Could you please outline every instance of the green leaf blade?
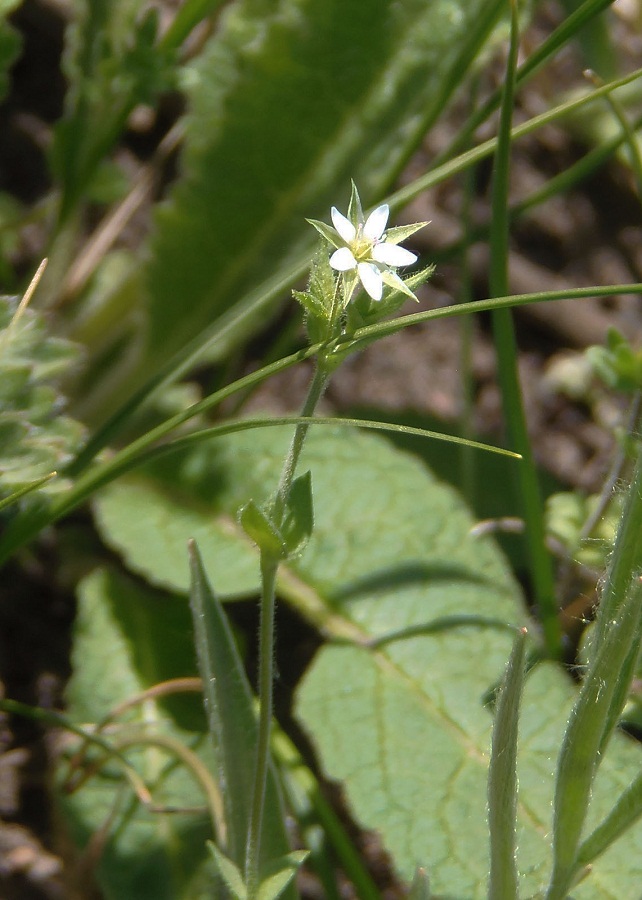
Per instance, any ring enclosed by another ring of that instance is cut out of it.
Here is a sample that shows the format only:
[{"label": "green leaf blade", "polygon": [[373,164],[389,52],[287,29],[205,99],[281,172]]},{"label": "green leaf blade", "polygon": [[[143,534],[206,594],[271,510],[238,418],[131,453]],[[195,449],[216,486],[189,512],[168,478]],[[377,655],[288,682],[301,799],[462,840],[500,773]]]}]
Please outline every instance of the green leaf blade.
[{"label": "green leaf blade", "polygon": [[[258,728],[251,691],[229,626],[220,602],[209,586],[196,545],[190,544],[190,558],[192,585],[191,602],[199,666],[204,684],[207,713],[219,768],[227,819],[227,849],[231,860],[240,872],[243,868],[252,801],[252,776],[254,771]],[[267,863],[286,854],[289,848],[285,831],[283,809],[274,771],[271,767],[268,773],[261,843],[261,861]]]}]

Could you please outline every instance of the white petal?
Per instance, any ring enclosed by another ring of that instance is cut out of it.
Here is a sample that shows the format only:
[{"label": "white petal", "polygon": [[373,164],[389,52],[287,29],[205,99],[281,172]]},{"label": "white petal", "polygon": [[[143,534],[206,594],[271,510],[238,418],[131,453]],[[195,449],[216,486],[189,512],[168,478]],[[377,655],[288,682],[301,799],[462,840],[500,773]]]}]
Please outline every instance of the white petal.
[{"label": "white petal", "polygon": [[337,208],[332,207],[331,212],[331,216],[334,227],[343,240],[350,244],[356,238],[356,230],[353,224],[344,215],[339,212]]},{"label": "white petal", "polygon": [[351,251],[348,247],[344,247],[335,251],[330,258],[329,263],[336,271],[347,271],[353,269],[357,266],[357,262]]},{"label": "white petal", "polygon": [[381,275],[377,267],[370,263],[358,263],[358,270],[359,277],[365,290],[373,300],[378,301],[381,299],[383,288],[383,283]]},{"label": "white petal", "polygon": [[389,215],[389,205],[383,204],[374,210],[370,215],[366,221],[363,230],[364,236],[374,241],[380,239],[385,230]]},{"label": "white petal", "polygon": [[390,266],[396,267],[409,265],[413,263],[418,259],[417,255],[406,249],[400,246],[385,242],[374,245],[372,252],[372,257],[377,261]]}]

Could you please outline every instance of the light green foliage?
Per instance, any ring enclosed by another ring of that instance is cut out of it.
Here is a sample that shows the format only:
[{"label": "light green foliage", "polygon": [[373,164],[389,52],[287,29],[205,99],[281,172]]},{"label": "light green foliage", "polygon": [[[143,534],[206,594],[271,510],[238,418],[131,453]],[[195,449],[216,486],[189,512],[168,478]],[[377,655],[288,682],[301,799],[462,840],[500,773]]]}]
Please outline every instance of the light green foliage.
[{"label": "light green foliage", "polygon": [[559,492],[548,497],[546,503],[546,525],[547,533],[560,543],[570,558],[599,572],[605,568],[608,556],[612,550],[618,521],[622,506],[622,494],[614,495],[605,514],[600,519],[588,538],[583,537],[582,529],[600,501],[600,497],[596,495],[587,497],[573,492]]},{"label": "light green foliage", "polygon": [[172,53],[156,46],[157,14],[155,9],[136,0],[78,0],[74,5],[75,18],[68,32],[63,65],[70,85],[66,98],[65,115],[57,124],[51,160],[54,173],[63,188],[59,221],[64,222],[73,211],[92,181],[103,158],[110,152],[126,123],[127,117],[137,103],[151,102],[161,90],[169,88],[173,84]]},{"label": "light green foliage", "polygon": [[[45,476],[64,465],[78,448],[83,435],[83,426],[60,413],[65,399],[55,384],[78,364],[78,349],[66,341],[48,336],[43,318],[31,309],[24,310],[14,319],[17,307],[17,298],[0,297],[0,495],[6,496]],[[41,487],[48,492],[59,490],[66,485],[64,480],[54,478]]]},{"label": "light green foliage", "polygon": [[[423,859],[436,894],[474,899],[487,897],[488,845],[485,804],[491,717],[482,705],[483,688],[497,673],[483,651],[489,649],[489,638],[482,633],[477,640],[471,633],[404,642],[394,655],[374,656],[356,648],[326,648],[318,657],[300,692],[298,710],[318,749],[327,775],[343,781],[352,807],[363,826],[379,830],[400,874],[410,880],[418,857]],[[538,668],[527,681],[523,705],[518,772],[520,787],[517,836],[521,896],[531,897],[544,888],[550,875],[553,769],[575,689],[558,670],[549,665]],[[642,877],[642,835],[634,829],[597,862],[591,876],[573,892],[574,900],[602,900],[606,897],[637,900],[636,885]],[[611,746],[598,777],[590,821],[595,825],[639,770],[640,748],[619,737]]]},{"label": "light green foliage", "polygon": [[640,630],[642,622],[642,595],[637,584],[617,612],[617,618],[604,626],[604,636],[591,661],[573,710],[560,752],[555,797],[554,869],[548,896],[552,900],[563,900],[573,883],[577,854],[588,809],[594,780],[613,729],[617,723],[630,684],[631,666],[627,661],[638,657],[640,645]]},{"label": "light green foliage", "polygon": [[[82,788],[70,796],[60,797],[73,837],[81,846],[114,815],[98,867],[97,879],[107,900],[212,900],[213,874],[204,843],[212,835],[210,819],[205,809],[204,792],[191,774],[167,750],[154,745],[144,746],[145,738],[157,734],[185,742],[215,772],[215,763],[207,739],[201,699],[197,696],[145,701],[109,727],[106,735],[134,763],[150,789],[155,804],[197,810],[193,812],[172,813],[152,812],[142,807],[113,761],[108,760]],[[184,599],[151,592],[114,573],[96,571],[81,584],[72,658],[74,670],[67,692],[70,716],[78,723],[96,723],[118,704],[163,680],[195,674],[189,610]],[[129,741],[138,741],[135,747],[125,749]]]},{"label": "light green foliage", "polygon": [[[217,511],[212,504],[220,483],[215,470],[211,469],[211,482],[209,491],[199,498],[197,490],[185,490],[185,485],[172,485],[170,481],[160,482],[134,475],[117,481],[99,494],[94,503],[97,524],[107,544],[123,554],[127,563],[133,570],[142,574],[152,584],[187,593],[189,586],[189,572],[185,550],[188,540],[195,539],[205,561],[207,571],[215,573],[217,592],[224,597],[256,594],[259,585],[258,554],[252,542],[237,524],[235,508],[227,512]],[[207,477],[200,465],[202,460],[195,460],[203,475]]]},{"label": "light green foliage", "polygon": [[[304,555],[281,569],[280,590],[305,617],[337,634],[372,635],[457,614],[495,617],[506,622],[522,620],[518,592],[491,541],[469,538],[470,519],[454,492],[437,483],[421,465],[379,439],[346,430],[311,429],[301,463],[312,470],[315,485],[316,527]],[[477,793],[472,795],[468,783],[461,790],[479,846],[473,856],[485,862],[485,757],[492,719],[481,703],[482,694],[500,675],[510,648],[510,636],[502,631],[474,627],[394,642],[376,654],[359,648],[329,648],[321,652],[338,682],[323,691],[325,705],[341,709],[343,700],[354,690],[355,703],[340,736],[347,759],[356,761],[356,746],[367,754],[360,762],[365,773],[377,761],[369,757],[377,742],[371,733],[362,734],[374,703],[382,718],[389,709],[397,714],[392,731],[412,744],[407,759],[400,755],[395,762],[404,780],[390,808],[398,817],[410,801],[428,823],[436,821],[422,809],[434,809],[440,787],[426,807],[415,805],[415,781],[423,782],[426,770],[439,771],[433,760],[425,759],[418,773],[410,763],[433,738],[450,765],[464,765],[469,752],[478,758],[466,776],[474,776]],[[272,492],[288,437],[273,430],[229,437],[164,466],[165,485],[132,477],[104,490],[97,501],[99,527],[108,542],[122,551],[129,566],[150,578],[162,566],[164,580],[184,589],[184,561],[171,572],[167,564],[169,542],[181,546],[196,524],[191,503],[188,518],[183,515],[188,498],[200,495],[203,500],[199,533],[224,523],[231,529],[235,510],[249,494],[260,500]],[[226,547],[212,541],[202,549],[206,567],[225,583],[233,557],[230,531]],[[431,661],[431,681],[435,695],[429,704],[439,704],[425,721],[426,706],[413,687],[424,666],[425,653]],[[408,854],[420,853],[422,859],[433,861],[427,849],[414,841],[402,852],[395,840],[389,843],[403,872]],[[304,709],[306,723],[317,739],[335,732]],[[150,499],[161,497],[165,511],[162,520],[145,502],[141,487],[147,485]],[[364,679],[379,686],[374,697],[359,703],[359,683]],[[410,672],[397,674],[395,660],[410,654]],[[240,556],[247,552],[247,540],[237,525],[236,540]],[[390,660],[379,673],[373,659]],[[182,494],[170,485],[170,477],[184,489]],[[392,771],[379,770],[380,778],[392,778]],[[407,838],[409,825],[399,823]],[[377,788],[375,803],[384,797]]]},{"label": "light green foliage", "polygon": [[430,900],[431,895],[428,876],[425,869],[418,867],[415,874],[410,890],[408,900]]},{"label": "light green foliage", "polygon": [[[191,105],[182,164],[182,177],[158,213],[149,274],[151,297],[150,359],[157,364],[236,303],[236,314],[261,313],[255,287],[291,277],[306,264],[313,242],[313,232],[300,227],[305,216],[327,217],[330,205],[346,199],[351,176],[361,185],[366,203],[385,192],[395,171],[423,135],[427,119],[435,117],[468,68],[493,21],[481,11],[500,10],[501,2],[440,0],[427,4],[421,0],[372,0],[366,4],[339,0],[235,2],[222,13],[220,30],[198,61],[184,75]],[[478,39],[461,59],[462,39],[473,35]],[[457,58],[457,79],[448,71]]]},{"label": "light green foliage", "polygon": [[593,346],[587,349],[586,354],[596,373],[612,389],[623,392],[634,392],[642,389],[642,349],[633,347],[615,328],[610,328],[607,337],[607,347]]},{"label": "light green foliage", "polygon": [[[414,609],[427,622],[437,616],[470,613],[520,622],[518,594],[505,566],[488,540],[477,541],[466,535],[471,522],[455,492],[438,484],[422,466],[381,439],[351,430],[312,427],[302,459],[302,468],[311,468],[315,485],[316,527],[304,554],[292,563],[292,572],[305,579],[331,607],[340,602],[354,615],[362,603],[381,611],[379,633],[387,632],[387,604]],[[196,535],[207,571],[215,574],[220,593],[229,594],[239,582],[243,592],[254,592],[258,586],[257,555],[234,518],[249,494],[259,502],[268,498],[277,480],[288,431],[285,427],[227,437],[173,459],[169,458],[155,469],[156,480],[133,475],[105,488],[95,500],[98,527],[107,542],[122,553],[128,566],[153,582],[186,592],[188,586],[185,556],[170,550]],[[304,596],[298,597],[284,569],[283,589],[295,592],[291,600],[306,612]],[[372,573],[385,572],[382,583]],[[501,645],[510,647],[510,640],[504,636]],[[210,540],[200,540],[210,528]],[[516,462],[506,460],[507,469]]]}]

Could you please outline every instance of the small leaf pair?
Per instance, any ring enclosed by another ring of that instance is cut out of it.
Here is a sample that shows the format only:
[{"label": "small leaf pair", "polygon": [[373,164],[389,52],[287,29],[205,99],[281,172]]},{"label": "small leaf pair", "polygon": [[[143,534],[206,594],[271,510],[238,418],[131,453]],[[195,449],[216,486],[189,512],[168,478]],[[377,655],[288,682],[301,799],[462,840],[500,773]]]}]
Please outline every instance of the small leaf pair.
[{"label": "small leaf pair", "polygon": [[284,514],[280,523],[275,522],[272,511],[258,505],[255,501],[251,500],[240,510],[240,522],[243,528],[265,555],[277,560],[283,560],[293,557],[303,550],[312,532],[313,526],[313,508],[311,475],[309,471],[294,480],[288,495]]},{"label": "small leaf pair", "polygon": [[[261,879],[256,895],[256,900],[276,900],[291,882],[300,866],[308,855],[308,851],[293,851],[272,862],[266,869]],[[219,874],[234,900],[251,900],[242,874],[236,864],[221,852],[214,843],[208,841],[208,847],[214,860]]]}]

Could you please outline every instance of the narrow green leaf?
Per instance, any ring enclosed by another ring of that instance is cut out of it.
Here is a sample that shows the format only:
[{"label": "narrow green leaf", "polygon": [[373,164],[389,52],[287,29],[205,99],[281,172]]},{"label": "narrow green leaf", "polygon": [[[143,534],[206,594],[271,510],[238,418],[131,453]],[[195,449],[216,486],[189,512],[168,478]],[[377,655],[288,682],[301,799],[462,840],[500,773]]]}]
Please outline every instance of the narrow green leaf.
[{"label": "narrow green leaf", "polygon": [[230,859],[212,842],[208,841],[207,846],[215,862],[219,874],[235,900],[247,900],[247,890],[241,872],[234,862]]},{"label": "narrow green leaf", "polygon": [[588,809],[594,779],[602,758],[601,750],[619,680],[619,674],[634,646],[639,648],[642,623],[642,591],[637,583],[630,591],[615,620],[607,626],[600,646],[590,666],[568,724],[559,759],[555,795],[553,846],[555,864],[546,900],[562,900],[570,888],[577,871],[578,848]]},{"label": "narrow green leaf", "polygon": [[55,472],[51,472],[43,477],[34,481],[15,491],[8,496],[0,500],[0,511],[12,505],[22,498],[44,485],[58,474]]},{"label": "narrow green leaf", "polygon": [[582,843],[579,849],[577,859],[578,870],[593,864],[594,860],[638,821],[642,815],[642,773],[632,783],[620,796],[606,817]]},{"label": "narrow green leaf", "polygon": [[164,50],[178,48],[198,24],[206,18],[214,15],[226,0],[185,0],[175,11],[174,19],[160,41],[160,45]]},{"label": "narrow green leaf", "polygon": [[524,674],[524,661],[527,631],[523,628],[516,637],[496,706],[488,784],[490,847],[490,875],[488,891],[488,900],[518,900],[518,875],[516,862],[517,816],[517,749],[519,716]]},{"label": "narrow green leaf", "polygon": [[293,880],[299,868],[309,855],[307,851],[293,851],[279,859],[275,860],[262,872],[261,881],[259,886],[257,900],[276,900]]},{"label": "narrow green leaf", "polygon": [[[239,870],[244,866],[245,849],[252,798],[252,775],[254,770],[257,734],[257,722],[250,688],[226,616],[216,595],[209,586],[197,547],[190,542],[190,563],[192,586],[190,597],[199,667],[203,681],[207,716],[219,766],[220,782],[223,786],[227,825],[227,853]],[[261,860],[263,865],[288,853],[288,844],[280,795],[275,774],[270,766],[267,779],[265,809],[261,842]]]}]

